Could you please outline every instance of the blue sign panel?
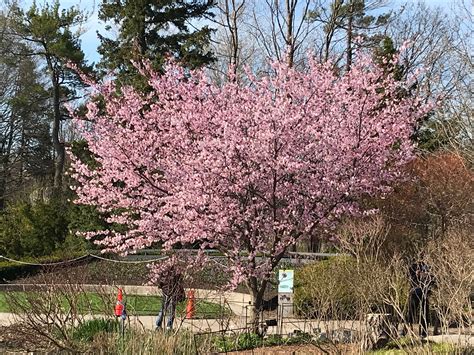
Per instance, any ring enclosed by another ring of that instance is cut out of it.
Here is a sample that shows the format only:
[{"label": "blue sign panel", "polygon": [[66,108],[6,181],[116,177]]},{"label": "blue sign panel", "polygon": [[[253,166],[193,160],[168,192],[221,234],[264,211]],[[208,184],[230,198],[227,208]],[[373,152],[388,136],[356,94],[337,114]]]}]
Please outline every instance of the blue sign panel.
[{"label": "blue sign panel", "polygon": [[281,293],[293,293],[294,274],[294,270],[279,270],[279,277],[278,292]]}]

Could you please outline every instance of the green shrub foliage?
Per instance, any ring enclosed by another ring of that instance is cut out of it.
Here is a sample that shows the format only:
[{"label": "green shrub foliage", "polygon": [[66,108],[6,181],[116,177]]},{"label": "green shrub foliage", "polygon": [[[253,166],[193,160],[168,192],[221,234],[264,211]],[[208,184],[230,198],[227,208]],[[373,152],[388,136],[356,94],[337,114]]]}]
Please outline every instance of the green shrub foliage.
[{"label": "green shrub foliage", "polygon": [[89,320],[74,328],[73,331],[73,339],[80,341],[87,342],[91,342],[98,333],[105,333],[120,332],[120,326],[119,322],[115,319],[103,319],[99,318],[95,319]]},{"label": "green shrub foliage", "polygon": [[41,202],[34,204],[23,202],[18,202],[10,205],[0,213],[0,252],[4,255],[15,257],[34,257],[38,256],[49,255],[58,249],[64,242],[68,233],[68,224],[67,209],[63,203],[54,200],[48,203]]},{"label": "green shrub foliage", "polygon": [[356,319],[363,315],[359,312],[391,312],[391,308],[384,304],[384,299],[393,298],[389,296],[396,294],[402,308],[408,297],[408,276],[403,275],[399,278],[394,278],[390,281],[388,275],[391,271],[376,262],[364,262],[357,264],[354,258],[346,256],[339,256],[307,265],[296,270],[295,279],[295,305],[301,316],[312,317],[322,319],[326,318],[337,319]]},{"label": "green shrub foliage", "polygon": [[76,231],[92,230],[104,228],[105,223],[97,211],[89,206],[76,205],[62,198],[54,198],[50,201],[33,203],[23,201],[19,201],[9,204],[5,209],[0,211],[0,254],[16,259],[33,258],[48,256],[61,256],[65,258],[72,255],[84,254],[94,246],[83,238],[75,235]]}]

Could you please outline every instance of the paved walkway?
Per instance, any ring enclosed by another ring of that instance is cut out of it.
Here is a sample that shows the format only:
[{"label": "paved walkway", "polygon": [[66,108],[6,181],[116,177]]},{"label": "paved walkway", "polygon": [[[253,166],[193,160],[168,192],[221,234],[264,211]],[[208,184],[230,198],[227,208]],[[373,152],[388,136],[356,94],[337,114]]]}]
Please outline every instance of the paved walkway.
[{"label": "paved walkway", "polygon": [[[204,300],[227,306],[234,314],[226,319],[176,319],[174,327],[188,329],[197,333],[210,331],[215,332],[226,330],[246,328],[246,319],[252,299],[249,294],[233,292],[223,292],[214,290],[194,289],[197,301]],[[315,320],[306,320],[295,318],[285,318],[285,323],[268,328],[268,334],[288,334],[298,331],[311,333],[328,332],[336,330],[357,330],[361,328],[359,321],[334,321],[326,322]],[[451,334],[450,335],[430,336],[428,340],[436,342],[445,342],[455,344],[474,346],[474,336]],[[161,295],[161,290],[153,286],[123,286],[125,295]],[[142,327],[146,329],[154,329],[156,316],[130,316],[126,322],[131,326]],[[117,293],[117,286],[80,285],[81,291],[88,292]],[[15,316],[11,313],[0,313],[0,326],[6,326],[15,322]],[[33,285],[14,285],[15,289],[28,290]],[[102,317],[89,315],[86,319]]]}]

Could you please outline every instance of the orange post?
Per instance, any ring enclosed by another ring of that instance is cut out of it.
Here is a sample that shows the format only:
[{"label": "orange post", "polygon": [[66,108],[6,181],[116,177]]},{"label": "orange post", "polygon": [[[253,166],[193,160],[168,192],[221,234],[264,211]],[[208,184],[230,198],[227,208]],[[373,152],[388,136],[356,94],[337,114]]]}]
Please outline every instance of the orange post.
[{"label": "orange post", "polygon": [[118,318],[119,317],[123,315],[124,308],[123,299],[123,293],[121,288],[119,288],[118,291],[117,297],[117,301],[115,307],[115,314]]},{"label": "orange post", "polygon": [[193,290],[189,290],[188,295],[188,300],[186,308],[186,319],[191,319],[194,317],[195,313],[195,291]]}]

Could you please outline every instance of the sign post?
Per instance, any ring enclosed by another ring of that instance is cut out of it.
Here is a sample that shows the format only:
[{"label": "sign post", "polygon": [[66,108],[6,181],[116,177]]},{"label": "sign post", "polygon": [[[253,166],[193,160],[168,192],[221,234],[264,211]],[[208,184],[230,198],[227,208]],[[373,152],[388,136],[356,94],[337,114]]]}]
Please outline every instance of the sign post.
[{"label": "sign post", "polygon": [[294,270],[289,269],[287,270],[279,270],[278,281],[278,302],[280,309],[280,318],[293,315],[293,297],[294,275]]}]

